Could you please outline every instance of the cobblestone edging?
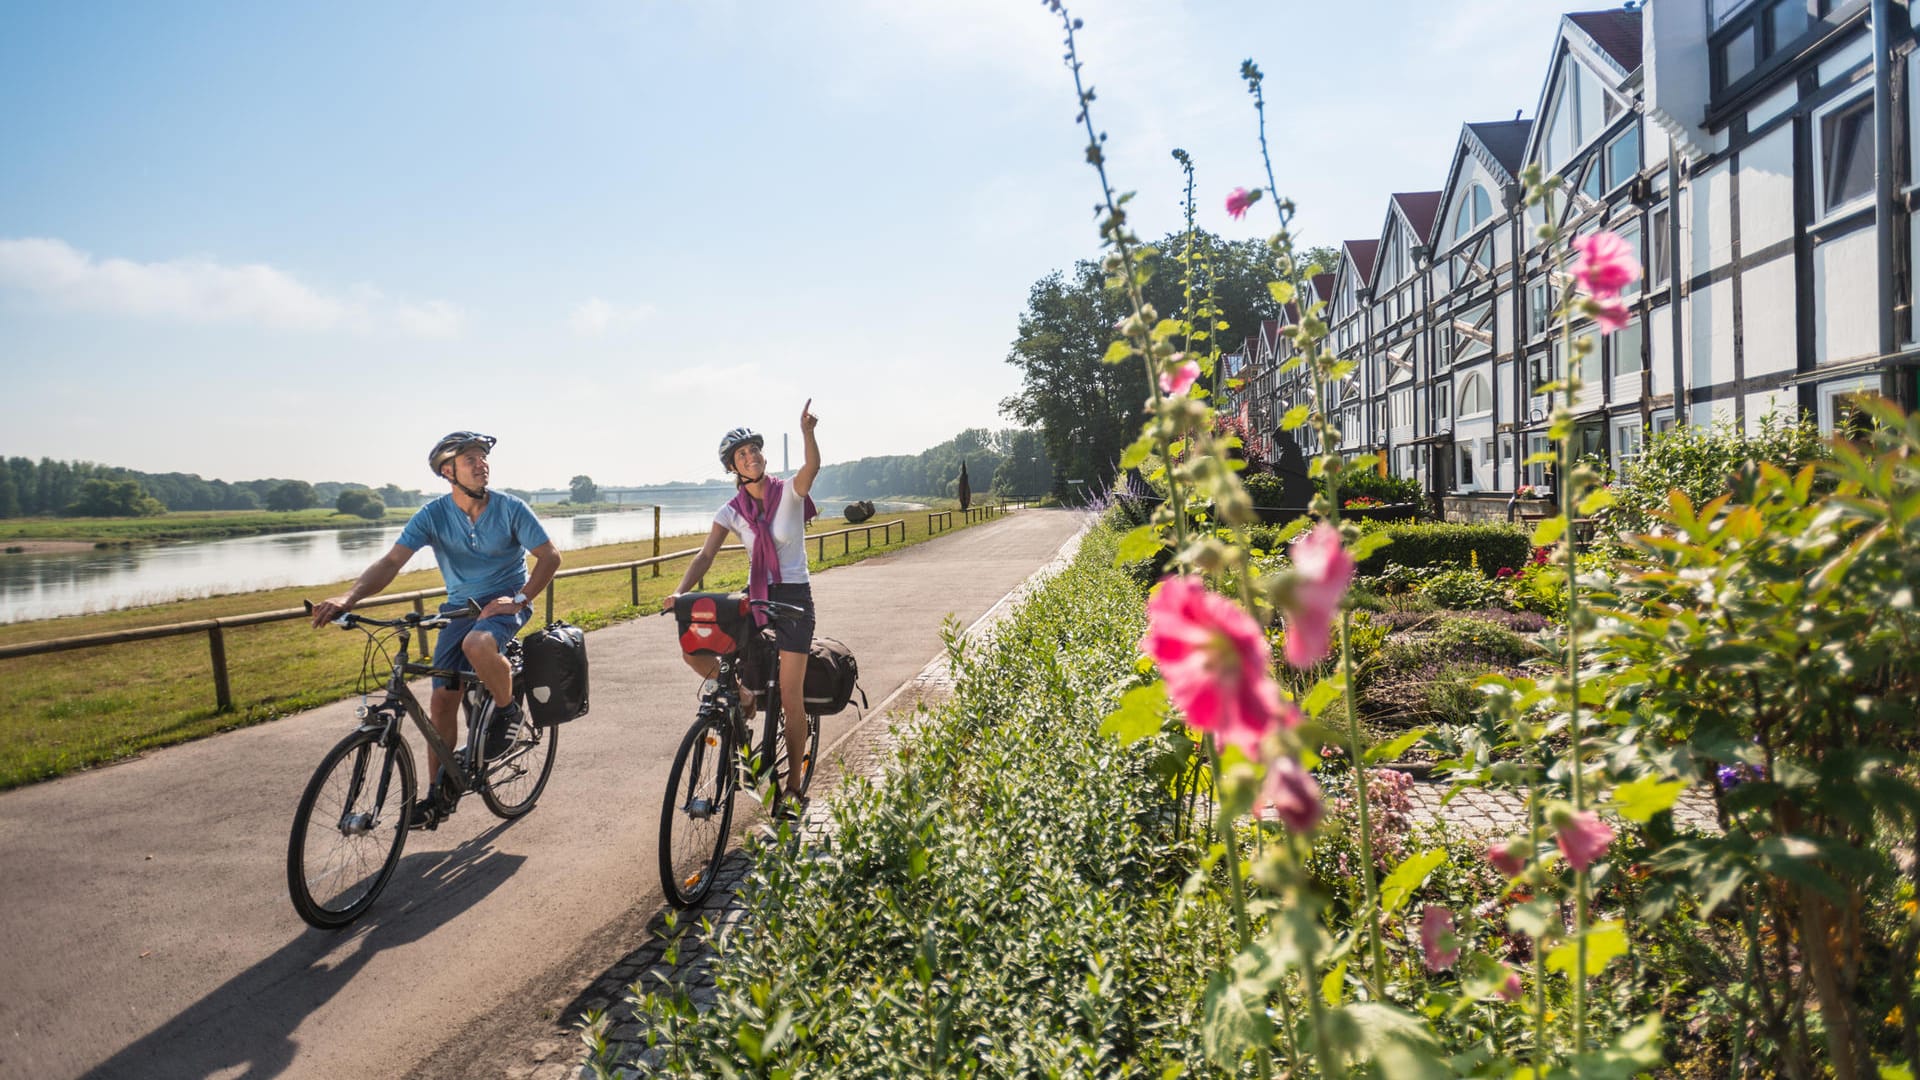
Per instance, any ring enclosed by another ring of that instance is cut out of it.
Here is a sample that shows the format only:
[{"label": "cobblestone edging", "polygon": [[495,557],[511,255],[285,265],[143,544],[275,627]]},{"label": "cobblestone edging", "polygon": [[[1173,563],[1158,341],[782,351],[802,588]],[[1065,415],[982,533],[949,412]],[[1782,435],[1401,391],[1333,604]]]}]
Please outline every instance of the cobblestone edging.
[{"label": "cobblestone edging", "polygon": [[[575,1025],[587,1011],[598,1009],[607,1016],[605,1034],[614,1075],[622,1080],[647,1076],[651,1062],[642,1023],[634,1016],[626,995],[636,984],[649,991],[671,986],[685,990],[697,1008],[709,1007],[714,996],[712,943],[700,933],[703,923],[711,926],[714,940],[722,940],[738,926],[746,913],[735,890],[748,868],[747,855],[737,849],[727,856],[708,901],[669,920],[669,911],[660,911],[648,922],[646,941],[599,976],[570,1006],[560,1022]],[[819,843],[833,826],[827,803],[833,790],[845,776],[876,773],[895,745],[894,720],[911,716],[923,705],[934,707],[951,692],[954,682],[945,655],[936,658],[822,754],[821,788],[800,826],[801,843]],[[1492,836],[1508,834],[1525,823],[1525,803],[1509,792],[1467,788],[1442,804],[1450,785],[1416,770],[1407,794],[1415,822],[1442,820],[1466,833]],[[545,1041],[531,1049],[540,1063],[505,1069],[503,1074],[516,1080],[592,1080],[593,1074],[576,1042]],[[992,628],[1036,587],[1066,565],[1077,551],[1084,530],[1065,543],[1055,559],[1006,596],[963,633],[968,638]],[[1685,798],[1676,811],[1683,824],[1712,827],[1711,802]],[[665,959],[679,938],[675,962]]]}]

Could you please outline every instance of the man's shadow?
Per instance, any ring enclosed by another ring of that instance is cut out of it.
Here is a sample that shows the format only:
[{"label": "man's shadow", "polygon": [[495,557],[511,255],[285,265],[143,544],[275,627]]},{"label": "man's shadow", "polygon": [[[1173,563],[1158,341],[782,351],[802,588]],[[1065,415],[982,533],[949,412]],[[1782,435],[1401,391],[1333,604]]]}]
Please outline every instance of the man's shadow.
[{"label": "man's shadow", "polygon": [[[516,872],[526,857],[495,851],[491,842],[512,822],[502,822],[448,850],[407,853],[370,911],[348,929],[337,931],[308,930],[82,1076],[88,1080],[128,1077],[150,1078],[201,1077],[232,1069],[235,1079],[279,1076],[291,1063],[298,1047],[291,1035],[308,1016],[344,988],[371,958],[386,949],[410,943],[475,905]],[[398,1000],[395,1007],[412,1008],[416,1004]]]}]

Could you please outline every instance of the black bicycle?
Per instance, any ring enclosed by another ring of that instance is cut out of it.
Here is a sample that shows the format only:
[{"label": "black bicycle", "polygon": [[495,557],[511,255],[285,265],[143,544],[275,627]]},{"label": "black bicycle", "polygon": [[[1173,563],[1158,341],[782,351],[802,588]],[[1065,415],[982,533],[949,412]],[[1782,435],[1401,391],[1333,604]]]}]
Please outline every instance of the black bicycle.
[{"label": "black bicycle", "polygon": [[[374,657],[392,661],[382,700],[356,708],[357,728],[328,752],[304,791],[294,817],[287,862],[289,892],[296,910],[307,923],[324,930],[345,927],[367,911],[387,884],[402,855],[418,785],[414,759],[403,732],[403,719],[409,716],[443,764],[442,784],[450,801],[476,790],[487,808],[502,819],[517,818],[531,810],[550,776],[557,748],[557,728],[535,726],[523,702],[520,642],[511,642],[503,651],[514,671],[514,700],[522,704],[518,722],[497,725],[491,696],[474,673],[441,670],[409,661],[409,646],[415,633],[444,627],[456,617],[477,618],[479,605],[470,604],[467,613],[437,614],[410,613],[388,621],[346,612],[332,622],[344,629],[359,629],[368,637],[362,672],[362,688],[378,676]],[[463,692],[466,741],[457,751],[444,744],[406,681],[409,675],[457,678]]]},{"label": "black bicycle", "polygon": [[[776,817],[783,811],[783,781],[792,767],[781,706],[778,654],[770,629],[755,631],[750,613],[757,608],[776,620],[804,615],[804,609],[772,601],[751,600],[741,594],[691,593],[680,596],[673,611],[680,623],[683,652],[717,657],[720,671],[701,688],[696,716],[676,753],[666,785],[658,846],[661,878],[667,899],[681,909],[699,903],[710,892],[726,850],[736,795],[742,791],[766,804]],[[798,763],[801,792],[809,790],[819,749],[820,718],[807,715],[807,745]],[[739,688],[750,688],[765,707],[761,741],[755,748]]]}]

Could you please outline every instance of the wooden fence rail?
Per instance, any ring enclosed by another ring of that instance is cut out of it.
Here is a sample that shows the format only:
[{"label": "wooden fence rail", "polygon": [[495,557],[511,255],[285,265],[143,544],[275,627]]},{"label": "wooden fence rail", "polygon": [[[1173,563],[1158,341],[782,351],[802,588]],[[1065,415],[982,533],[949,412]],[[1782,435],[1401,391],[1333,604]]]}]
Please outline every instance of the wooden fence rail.
[{"label": "wooden fence rail", "polygon": [[[308,613],[299,607],[14,644],[0,646],[0,660],[51,654],[73,650],[206,633],[208,640],[217,709],[224,711],[232,708],[224,633],[227,629],[309,618]],[[698,554],[695,548],[641,559],[558,571],[546,592],[546,621],[553,621],[554,597],[560,579],[625,570],[630,574],[632,604],[639,604],[639,577],[641,568],[652,567],[657,578],[659,565]],[[872,531],[883,530],[882,544],[891,543],[893,528],[898,525],[903,543],[908,536],[904,519],[851,527],[806,538],[820,541],[820,559],[824,559],[825,539],[838,536],[849,537],[842,545],[850,552],[850,534],[864,532],[867,546],[872,547]],[[445,588],[379,595],[360,602],[358,609],[411,603],[416,612],[424,612],[425,600],[446,595]],[[744,545],[726,545],[721,551],[745,551]]]}]

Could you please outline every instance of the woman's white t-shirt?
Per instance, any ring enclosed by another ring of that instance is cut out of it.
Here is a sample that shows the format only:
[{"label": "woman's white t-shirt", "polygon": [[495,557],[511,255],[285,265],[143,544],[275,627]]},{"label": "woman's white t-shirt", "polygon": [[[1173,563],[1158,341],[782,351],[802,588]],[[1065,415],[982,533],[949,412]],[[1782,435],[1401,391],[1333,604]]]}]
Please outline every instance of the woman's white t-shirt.
[{"label": "woman's white t-shirt", "polygon": [[[782,486],[782,499],[773,516],[773,538],[778,556],[780,582],[787,584],[809,583],[805,540],[804,509],[805,497],[798,493],[792,482]],[[722,506],[715,516],[715,522],[738,534],[751,552],[756,539],[752,525],[728,503]]]}]

